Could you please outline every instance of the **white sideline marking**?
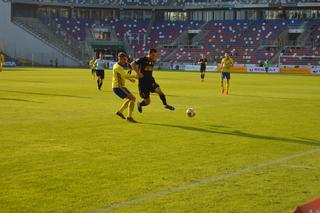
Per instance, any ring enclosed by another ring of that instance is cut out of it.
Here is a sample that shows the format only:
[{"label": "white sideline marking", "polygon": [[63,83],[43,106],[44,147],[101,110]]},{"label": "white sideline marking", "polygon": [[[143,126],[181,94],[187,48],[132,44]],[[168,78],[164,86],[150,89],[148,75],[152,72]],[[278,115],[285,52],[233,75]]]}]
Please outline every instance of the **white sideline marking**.
[{"label": "white sideline marking", "polygon": [[294,168],[309,169],[314,169],[314,167],[299,165],[285,164],[283,164],[279,165],[283,167]]},{"label": "white sideline marking", "polygon": [[283,162],[288,160],[302,157],[311,154],[315,153],[320,152],[320,149],[314,149],[309,151],[297,154],[287,156],[283,158],[259,164],[255,164],[245,168],[234,171],[230,173],[225,174],[216,176],[210,178],[202,179],[195,181],[179,186],[169,189],[161,191],[156,192],[152,192],[148,194],[134,199],[113,204],[109,206],[100,209],[93,212],[98,213],[107,212],[124,207],[130,206],[141,203],[145,201],[150,200],[168,195],[177,192],[193,187],[205,184],[212,183],[216,182],[220,180],[236,176],[247,173],[260,168],[266,167]]}]

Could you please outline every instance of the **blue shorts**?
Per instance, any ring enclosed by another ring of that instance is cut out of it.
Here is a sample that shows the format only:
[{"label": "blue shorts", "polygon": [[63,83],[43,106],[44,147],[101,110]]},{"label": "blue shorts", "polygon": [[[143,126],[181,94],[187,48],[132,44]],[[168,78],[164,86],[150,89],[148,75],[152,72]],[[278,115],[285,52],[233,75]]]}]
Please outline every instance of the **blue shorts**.
[{"label": "blue shorts", "polygon": [[123,87],[124,88],[113,88],[114,93],[119,97],[122,99],[127,98],[131,93],[127,88]]},{"label": "blue shorts", "polygon": [[226,78],[228,80],[232,79],[231,78],[230,72],[221,72],[221,77],[222,79]]}]

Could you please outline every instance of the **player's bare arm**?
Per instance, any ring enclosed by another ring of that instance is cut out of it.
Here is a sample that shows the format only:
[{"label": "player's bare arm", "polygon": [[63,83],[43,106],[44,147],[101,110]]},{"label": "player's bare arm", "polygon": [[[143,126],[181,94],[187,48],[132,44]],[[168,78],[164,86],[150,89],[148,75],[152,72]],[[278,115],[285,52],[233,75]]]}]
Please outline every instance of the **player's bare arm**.
[{"label": "player's bare arm", "polygon": [[137,77],[139,78],[143,78],[143,75],[140,71],[138,67],[138,66],[134,60],[130,65],[131,65],[132,69],[137,73]]}]

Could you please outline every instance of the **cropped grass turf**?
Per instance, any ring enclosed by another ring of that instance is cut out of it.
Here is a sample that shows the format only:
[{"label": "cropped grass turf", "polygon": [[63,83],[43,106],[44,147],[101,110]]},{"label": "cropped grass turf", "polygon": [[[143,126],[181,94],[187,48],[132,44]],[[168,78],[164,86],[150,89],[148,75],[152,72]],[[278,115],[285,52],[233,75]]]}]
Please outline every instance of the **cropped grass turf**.
[{"label": "cropped grass turf", "polygon": [[[164,109],[158,97],[153,94],[151,103],[140,115],[135,109],[134,116],[140,124],[131,124],[113,115],[123,102],[111,92],[111,71],[107,72],[102,92],[98,91],[89,70],[81,69],[18,68],[6,70],[0,74],[0,212],[92,212],[116,203],[131,200],[152,193],[177,187],[190,182],[225,174],[256,164],[267,162],[290,155],[320,148],[319,116],[320,102],[320,77],[310,75],[246,74],[232,74],[230,96],[220,96],[219,73],[208,73],[205,82],[201,83],[199,73],[177,72],[154,72],[155,78],[167,96],[168,102],[176,107],[176,111],[172,112]],[[289,212],[297,205],[316,197],[320,197],[320,153],[315,153],[305,157],[274,165],[216,182],[184,190],[144,202],[116,209],[115,212]],[[193,107],[197,113],[196,117],[189,119],[184,112],[189,107]],[[129,88],[138,99],[137,84],[127,83]]]}]

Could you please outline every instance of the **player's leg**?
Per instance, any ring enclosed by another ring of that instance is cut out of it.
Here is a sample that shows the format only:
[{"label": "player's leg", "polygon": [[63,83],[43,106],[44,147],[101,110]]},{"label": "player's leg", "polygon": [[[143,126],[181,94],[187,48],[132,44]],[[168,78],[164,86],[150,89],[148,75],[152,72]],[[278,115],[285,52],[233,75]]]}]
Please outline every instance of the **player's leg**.
[{"label": "player's leg", "polygon": [[141,102],[138,102],[137,107],[139,112],[142,113],[142,107],[147,106],[151,103],[151,101],[150,97],[148,97],[144,98]]},{"label": "player's leg", "polygon": [[103,83],[103,78],[100,78],[99,90],[101,90]]},{"label": "player's leg", "polygon": [[150,98],[150,85],[147,85],[147,83],[139,83],[139,94],[142,99],[143,99],[142,101],[137,103],[137,107],[139,112],[142,113],[142,107],[147,106],[149,105],[151,101]]},{"label": "player's leg", "polygon": [[1,61],[0,63],[0,72],[2,72],[3,67],[3,63]]},{"label": "player's leg", "polygon": [[128,115],[127,119],[130,123],[131,122],[137,123],[136,122],[132,117],[132,113],[134,108],[135,100],[136,100],[135,96],[131,94],[129,90],[125,88],[113,88],[114,93],[119,97],[122,99],[125,99],[125,101],[120,108],[116,113],[116,115],[117,115],[123,119],[126,119],[126,118],[123,114],[124,110],[128,108]]},{"label": "player's leg", "polygon": [[[127,98],[116,113],[116,115],[117,115],[123,119],[126,119],[124,115],[123,114],[124,111],[128,106],[130,102],[129,98],[128,100]],[[113,91],[119,98],[124,99],[128,96],[127,95],[121,88],[113,88]]]},{"label": "player's leg", "polygon": [[170,110],[174,110],[176,109],[172,106],[167,104],[166,96],[165,95],[162,91],[160,87],[161,86],[157,86],[154,90],[154,92],[158,94],[165,108]]},{"label": "player's leg", "polygon": [[103,84],[104,74],[104,70],[99,70],[98,72],[97,70],[97,74],[98,80],[97,79],[98,88],[100,91],[101,89]]},{"label": "player's leg", "polygon": [[100,87],[101,83],[101,79],[98,75],[97,80],[97,86],[100,91],[101,89],[101,85]]},{"label": "player's leg", "polygon": [[205,70],[201,70],[201,81],[204,81],[205,75]]},{"label": "player's leg", "polygon": [[227,79],[226,82],[226,95],[230,94],[229,93],[229,79]]},{"label": "player's leg", "polygon": [[103,84],[103,82],[105,75],[105,71],[103,70],[102,70],[101,75],[100,79],[101,77],[100,86],[100,90]]},{"label": "player's leg", "polygon": [[96,70],[97,84],[99,91],[100,89],[101,75],[101,71],[100,70]]},{"label": "player's leg", "polygon": [[231,77],[229,72],[227,76],[226,87],[226,95],[230,94],[229,93],[230,81]]},{"label": "player's leg", "polygon": [[128,100],[127,98],[120,108],[116,113],[116,115],[117,115],[123,119],[126,119],[124,115],[123,116],[124,109],[125,111],[126,107],[127,109],[130,102],[129,98]]},{"label": "player's leg", "polygon": [[132,116],[132,114],[133,112],[136,99],[136,97],[132,94],[130,93],[127,97],[129,101],[128,114],[127,121],[135,123],[138,122],[134,120]]},{"label": "player's leg", "polygon": [[225,89],[224,86],[224,80],[225,79],[221,78],[221,94],[224,94]]},{"label": "player's leg", "polygon": [[99,90],[100,79],[98,75],[97,77],[97,84]]},{"label": "player's leg", "polygon": [[224,86],[224,79],[225,77],[223,71],[221,74],[221,94],[224,94],[225,89]]}]

